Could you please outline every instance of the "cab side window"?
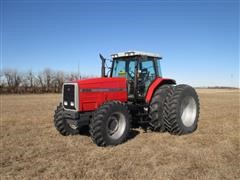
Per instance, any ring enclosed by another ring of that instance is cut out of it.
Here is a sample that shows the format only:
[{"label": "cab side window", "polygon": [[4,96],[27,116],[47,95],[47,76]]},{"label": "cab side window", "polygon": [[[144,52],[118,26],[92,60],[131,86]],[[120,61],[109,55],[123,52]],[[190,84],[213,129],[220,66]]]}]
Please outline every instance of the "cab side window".
[{"label": "cab side window", "polygon": [[156,76],[156,71],[155,73],[154,65],[152,60],[148,60],[150,61],[145,61],[141,62],[141,69],[140,69],[142,73],[146,73],[147,78],[146,76],[146,78],[150,81],[154,80]]},{"label": "cab side window", "polygon": [[126,62],[124,61],[118,61],[118,60],[114,62],[113,72],[112,77],[125,77],[126,75],[125,68],[126,70]]},{"label": "cab side window", "polygon": [[139,94],[140,92],[141,96],[143,96],[145,95],[148,88],[152,81],[156,78],[156,74],[154,66],[154,64],[153,60],[144,60],[139,63],[139,75],[138,73],[139,79],[139,86],[138,90],[139,88]]}]

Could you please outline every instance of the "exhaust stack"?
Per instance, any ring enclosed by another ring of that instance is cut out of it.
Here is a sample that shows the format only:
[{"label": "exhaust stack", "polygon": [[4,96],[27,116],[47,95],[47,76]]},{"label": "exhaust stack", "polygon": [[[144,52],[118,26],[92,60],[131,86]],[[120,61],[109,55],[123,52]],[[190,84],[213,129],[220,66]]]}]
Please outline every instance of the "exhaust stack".
[{"label": "exhaust stack", "polygon": [[106,77],[105,70],[105,65],[106,59],[100,54],[99,53],[100,58],[102,61],[101,75],[101,77]]}]

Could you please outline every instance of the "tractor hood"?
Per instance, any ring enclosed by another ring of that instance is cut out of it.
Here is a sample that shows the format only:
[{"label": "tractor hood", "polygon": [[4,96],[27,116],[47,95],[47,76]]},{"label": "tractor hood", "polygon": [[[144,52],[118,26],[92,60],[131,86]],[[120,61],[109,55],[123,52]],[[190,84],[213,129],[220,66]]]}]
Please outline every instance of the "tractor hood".
[{"label": "tractor hood", "polygon": [[101,91],[105,91],[105,92],[109,90],[110,91],[116,89],[114,90],[121,89],[126,89],[127,84],[126,79],[127,78],[121,78],[117,77],[111,78],[103,77],[105,78],[94,78],[79,80],[75,81],[75,83],[77,83],[80,90],[81,91]]},{"label": "tractor hood", "polygon": [[76,92],[74,96],[71,97],[75,97],[75,101],[77,101],[77,105],[76,109],[81,112],[92,111],[96,109],[105,102],[114,100],[117,101],[126,102],[127,100],[127,83],[126,78],[109,78],[106,77],[102,78],[93,78],[81,80],[73,81],[74,82],[68,84],[76,83],[77,87],[74,92]]}]

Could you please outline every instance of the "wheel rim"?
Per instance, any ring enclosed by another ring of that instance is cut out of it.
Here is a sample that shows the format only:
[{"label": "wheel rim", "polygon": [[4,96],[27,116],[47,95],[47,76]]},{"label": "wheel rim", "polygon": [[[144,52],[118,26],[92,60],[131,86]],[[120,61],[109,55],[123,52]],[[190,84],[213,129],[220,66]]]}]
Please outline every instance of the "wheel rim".
[{"label": "wheel rim", "polygon": [[78,129],[78,127],[76,123],[73,123],[73,121],[68,119],[66,119],[66,122],[70,128],[74,130]]},{"label": "wheel rim", "polygon": [[111,115],[108,119],[107,124],[107,133],[109,137],[113,139],[117,139],[121,137],[123,134],[125,130],[126,126],[126,120],[125,116],[121,113],[120,112],[116,112],[112,114]]},{"label": "wheel rim", "polygon": [[185,96],[181,103],[181,119],[183,123],[186,127],[189,127],[193,125],[195,121],[197,112],[197,107],[196,102],[194,98],[190,96],[186,96],[186,98]]},{"label": "wheel rim", "polygon": [[69,127],[75,130],[78,128],[76,125],[72,124],[69,123]]}]

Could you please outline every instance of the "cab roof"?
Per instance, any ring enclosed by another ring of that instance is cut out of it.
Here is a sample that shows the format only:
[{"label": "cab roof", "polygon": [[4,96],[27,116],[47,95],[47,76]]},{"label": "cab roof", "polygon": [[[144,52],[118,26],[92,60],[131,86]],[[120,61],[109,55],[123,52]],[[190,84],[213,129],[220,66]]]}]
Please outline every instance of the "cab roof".
[{"label": "cab roof", "polygon": [[118,58],[128,57],[139,56],[143,56],[152,57],[154,58],[161,59],[161,56],[158,54],[145,52],[139,51],[128,51],[124,52],[121,52],[113,54],[111,56],[113,59]]}]

